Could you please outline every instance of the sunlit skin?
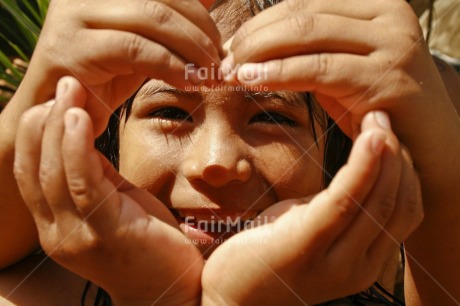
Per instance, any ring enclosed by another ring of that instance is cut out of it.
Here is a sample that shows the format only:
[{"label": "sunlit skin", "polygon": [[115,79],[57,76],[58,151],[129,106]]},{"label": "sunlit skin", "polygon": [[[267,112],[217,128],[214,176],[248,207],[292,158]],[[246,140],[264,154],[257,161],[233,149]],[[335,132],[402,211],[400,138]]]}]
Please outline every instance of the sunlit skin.
[{"label": "sunlit skin", "polygon": [[[63,304],[68,304],[71,288],[78,302],[86,279],[106,290],[116,305],[226,304],[287,305],[320,303],[360,292],[380,279],[382,267],[388,271],[387,259],[403,240],[408,256],[405,280],[406,304],[447,305],[453,301],[439,287],[457,295],[458,227],[452,220],[458,219],[456,178],[458,174],[458,119],[426,47],[418,42],[421,35],[416,18],[404,1],[286,1],[251,17],[245,1],[225,1],[210,14],[196,1],[57,1],[53,2],[36,51],[21,88],[0,117],[3,128],[0,153],[2,161],[1,177],[3,244],[0,266],[16,261],[30,252],[30,231],[25,230],[32,219],[12,218],[25,203],[37,226],[43,251],[53,259],[10,296],[10,288],[30,272],[30,267],[9,269],[11,275],[2,274],[0,295],[17,305],[48,304],[64,291]],[[304,103],[281,93],[268,95],[221,91],[186,93],[152,84],[139,93],[129,117],[122,117],[120,163],[121,177],[94,148],[94,139],[103,129],[110,114],[148,79],[160,79],[180,89],[190,85],[183,67],[189,63],[201,68],[244,64],[248,72],[255,62],[269,68],[262,85],[240,78],[245,69],[239,69],[236,81],[282,91],[312,91],[320,104],[349,136],[358,131],[350,158],[326,189],[321,191],[322,130],[318,125],[319,145],[314,142]],[[193,217],[194,222],[239,217],[251,219],[257,215],[277,217],[275,222],[239,233],[215,249],[214,239],[220,238],[220,231],[207,234],[184,225],[185,217]],[[416,171],[420,170],[426,218],[421,227],[411,234],[423,219],[420,185]],[[204,238],[197,248],[186,241],[183,232],[190,238]],[[226,43],[228,54],[223,56],[222,44],[234,35],[233,43]],[[55,105],[40,104],[55,95]],[[22,244],[20,252],[7,249]],[[77,74],[79,79],[60,77]]]},{"label": "sunlit skin", "polygon": [[[207,238],[198,233],[193,234],[183,225],[185,216],[197,221],[252,219],[259,213],[273,204],[286,199],[297,198],[317,193],[321,188],[323,137],[316,143],[312,133],[307,107],[300,95],[283,93],[261,93],[227,90],[220,88],[213,91],[189,92],[180,91],[158,81],[150,81],[139,93],[134,101],[129,117],[122,116],[120,130],[120,173],[136,186],[148,190],[180,216],[181,227],[189,238]],[[209,248],[209,238],[208,243],[199,245],[203,253]],[[213,238],[219,238],[223,233],[216,233]],[[320,127],[316,124],[318,132]]]}]

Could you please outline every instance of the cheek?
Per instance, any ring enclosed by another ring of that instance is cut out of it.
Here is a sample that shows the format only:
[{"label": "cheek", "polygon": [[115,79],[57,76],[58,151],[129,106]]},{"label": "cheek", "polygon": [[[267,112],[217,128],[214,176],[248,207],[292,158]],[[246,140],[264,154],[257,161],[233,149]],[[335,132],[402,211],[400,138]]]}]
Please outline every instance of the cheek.
[{"label": "cheek", "polygon": [[148,133],[132,133],[126,129],[122,135],[120,135],[120,154],[119,171],[122,176],[139,188],[148,190],[154,195],[159,196],[160,190],[163,192],[168,189],[164,187],[174,181],[177,170],[177,166],[182,158],[182,150],[179,148],[174,148],[169,144],[164,136],[156,135],[152,135]]},{"label": "cheek", "polygon": [[262,150],[258,155],[255,166],[273,188],[279,200],[303,197],[317,193],[321,190],[322,178],[322,149],[315,146],[311,147],[307,152],[305,150],[294,145],[290,146],[278,145],[279,146],[270,145]]}]

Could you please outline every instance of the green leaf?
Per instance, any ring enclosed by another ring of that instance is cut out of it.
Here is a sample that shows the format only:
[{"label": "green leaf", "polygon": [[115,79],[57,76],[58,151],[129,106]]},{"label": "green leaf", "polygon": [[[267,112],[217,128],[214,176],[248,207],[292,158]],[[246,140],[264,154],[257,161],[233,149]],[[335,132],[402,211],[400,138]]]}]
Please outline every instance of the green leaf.
[{"label": "green leaf", "polygon": [[[14,77],[18,79],[22,79],[23,76],[13,64],[9,58],[0,50],[0,63],[5,67],[11,71]],[[6,75],[8,75],[7,73]]]},{"label": "green leaf", "polygon": [[40,26],[41,25],[43,25],[46,15],[49,4],[49,0],[37,0],[37,3],[39,11],[41,18]]},{"label": "green leaf", "polygon": [[40,28],[28,17],[26,13],[22,11],[14,0],[1,0],[0,2],[5,9],[15,18],[18,24],[21,29],[22,33],[32,46],[36,46],[35,45],[38,39],[38,36],[40,32]]},{"label": "green leaf", "polygon": [[41,24],[41,17],[39,13],[32,3],[29,1],[22,1],[25,7],[34,19],[35,19],[36,23],[37,24]]},{"label": "green leaf", "polygon": [[26,52],[22,50],[21,49],[21,48],[8,39],[4,34],[0,32],[0,37],[4,39],[7,44],[16,52],[18,56],[26,62],[28,62],[30,61],[30,57],[24,53]]}]

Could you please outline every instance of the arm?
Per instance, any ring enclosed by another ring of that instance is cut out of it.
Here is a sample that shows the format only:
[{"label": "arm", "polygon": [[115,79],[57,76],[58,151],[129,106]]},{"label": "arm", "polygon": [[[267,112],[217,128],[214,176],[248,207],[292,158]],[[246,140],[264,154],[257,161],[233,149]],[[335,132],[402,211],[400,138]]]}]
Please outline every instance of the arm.
[{"label": "arm", "polygon": [[15,142],[19,119],[25,111],[54,97],[56,85],[59,79],[66,75],[74,75],[82,82],[89,92],[87,111],[92,116],[96,135],[102,132],[112,111],[134,92],[148,78],[163,79],[180,88],[191,82],[184,79],[184,66],[186,62],[193,63],[198,67],[209,67],[219,62],[220,44],[220,36],[212,20],[204,7],[197,1],[189,1],[187,5],[174,1],[126,1],[121,5],[119,1],[73,1],[57,0],[51,2],[47,18],[34,54],[24,79],[14,96],[0,116],[0,198],[0,269],[14,263],[28,254],[38,245],[36,229],[19,193],[12,173]]},{"label": "arm", "polygon": [[[408,305],[432,305],[436,304],[449,305],[457,305],[460,301],[459,275],[460,271],[459,262],[460,247],[458,243],[458,237],[460,237],[460,226],[458,225],[460,200],[458,189],[458,150],[457,158],[453,160],[451,166],[457,173],[447,174],[443,181],[447,194],[442,198],[432,192],[424,192],[424,202],[432,205],[426,207],[426,214],[437,216],[439,218],[427,218],[405,244],[408,252],[405,289]],[[435,58],[438,69],[458,115],[460,112],[460,79],[457,73],[447,64],[440,60]],[[455,153],[455,146],[451,148],[444,148],[449,152]],[[426,185],[424,189],[430,191],[430,186]]]}]

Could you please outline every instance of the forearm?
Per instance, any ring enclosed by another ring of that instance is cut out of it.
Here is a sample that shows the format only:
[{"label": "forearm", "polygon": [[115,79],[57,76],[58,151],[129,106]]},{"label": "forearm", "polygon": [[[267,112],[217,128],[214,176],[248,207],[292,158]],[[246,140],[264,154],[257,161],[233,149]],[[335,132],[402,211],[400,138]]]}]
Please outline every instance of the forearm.
[{"label": "forearm", "polygon": [[[425,212],[425,218],[420,227],[410,236],[405,245],[407,256],[406,283],[405,289],[408,305],[457,305],[460,301],[460,266],[458,262],[460,254],[460,246],[458,242],[460,235],[460,194],[458,190],[459,162],[460,150],[457,142],[456,145],[452,144],[452,148],[446,148],[446,156],[439,159],[438,169],[439,173],[435,173],[434,168],[431,173],[427,171],[420,174]],[[432,173],[436,174],[440,182],[435,182],[436,176]],[[457,158],[447,156],[456,154]]]},{"label": "forearm", "polygon": [[[432,221],[433,218],[428,218],[405,243],[407,258],[406,265],[405,280],[406,305],[458,305],[460,301],[460,266],[458,263],[460,251],[458,240],[460,236],[459,216],[454,220],[445,220],[445,223]],[[459,201],[450,203],[458,207]]]},{"label": "forearm", "polygon": [[0,205],[0,269],[10,265],[29,254],[34,249],[38,247],[38,243],[37,232],[33,220],[20,195],[13,172],[13,168],[15,149],[15,142],[17,130],[20,119],[24,112],[33,106],[47,101],[54,93],[55,82],[54,85],[50,78],[46,77],[46,72],[38,69],[31,64],[29,70],[19,88],[0,116],[0,125],[2,133],[0,133],[0,196],[1,200]]},{"label": "forearm", "polygon": [[[0,269],[4,268],[16,262],[26,256],[38,246],[38,241],[36,228],[31,216],[23,201],[18,189],[13,173],[14,143],[2,142],[0,144],[0,243]],[[4,140],[3,134],[1,137]]]},{"label": "forearm", "polygon": [[[429,69],[430,79],[422,80],[417,80],[421,85],[421,93],[404,97],[388,106],[393,126],[399,139],[409,148],[415,167],[419,173],[424,194],[425,216],[431,218],[436,211],[445,213],[444,208],[452,209],[451,203],[454,199],[458,188],[454,182],[460,172],[460,163],[458,159],[460,155],[460,123],[458,113],[460,106],[460,79],[456,73],[440,62],[437,67],[432,63],[427,64],[424,69]],[[411,86],[409,83],[403,86]]]},{"label": "forearm", "polygon": [[[422,184],[423,196],[425,211],[425,219],[422,224],[406,242],[407,261],[406,278],[406,297],[407,305],[457,305],[460,301],[460,266],[458,262],[460,254],[460,246],[457,241],[460,236],[460,195],[458,184],[460,172],[460,142],[459,136],[460,132],[458,114],[460,107],[460,80],[457,74],[449,67],[440,61],[437,65],[453,106],[447,108],[449,113],[445,115],[446,120],[438,120],[443,125],[443,129],[432,128],[427,131],[438,131],[437,135],[427,135],[426,140],[435,142],[437,146],[427,150],[424,157],[421,151],[415,162],[415,166],[420,169],[420,177]],[[439,115],[433,113],[433,118]]]}]

